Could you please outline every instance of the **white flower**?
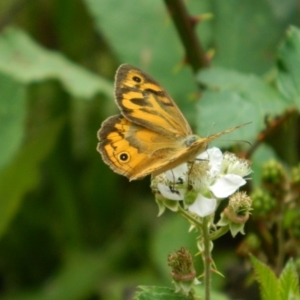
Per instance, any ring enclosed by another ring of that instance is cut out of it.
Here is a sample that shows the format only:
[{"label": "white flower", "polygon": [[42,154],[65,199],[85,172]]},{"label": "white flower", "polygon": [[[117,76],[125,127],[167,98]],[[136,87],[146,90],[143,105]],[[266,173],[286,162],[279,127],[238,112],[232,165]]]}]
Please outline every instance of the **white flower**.
[{"label": "white flower", "polygon": [[244,177],[248,175],[252,172],[249,162],[247,160],[238,158],[234,154],[229,152],[225,152],[223,162],[222,168],[221,172],[223,173],[241,175],[239,176]]},{"label": "white flower", "polygon": [[241,176],[233,174],[227,174],[217,179],[215,183],[211,186],[209,188],[217,198],[225,198],[229,196],[235,192],[239,187],[244,185],[246,182]]},{"label": "white flower", "polygon": [[[217,207],[218,199],[226,198],[232,194],[247,181],[243,178],[252,172],[247,161],[238,158],[233,154],[227,152],[224,156],[219,148],[214,147],[205,151],[198,156],[193,163],[186,163],[179,166],[160,175],[161,177],[156,187],[163,197],[170,200],[185,201],[185,207],[191,212],[203,217],[214,213]],[[191,190],[194,190],[196,196],[190,201]]]},{"label": "white flower", "polygon": [[200,216],[200,217],[204,217],[211,214],[215,212],[217,206],[217,202],[215,198],[207,198],[200,194],[199,194],[194,203],[189,206],[189,211],[194,213]]}]

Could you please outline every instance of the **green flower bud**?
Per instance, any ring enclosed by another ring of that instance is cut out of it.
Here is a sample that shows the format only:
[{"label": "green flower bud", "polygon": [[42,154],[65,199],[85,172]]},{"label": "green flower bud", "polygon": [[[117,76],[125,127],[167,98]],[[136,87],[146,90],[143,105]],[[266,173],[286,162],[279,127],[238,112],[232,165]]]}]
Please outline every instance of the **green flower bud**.
[{"label": "green flower bud", "polygon": [[283,186],[284,183],[286,179],[286,173],[282,165],[278,162],[274,160],[270,160],[270,161],[264,164],[262,168],[262,179],[263,183],[267,186],[274,185],[278,188],[278,186]]},{"label": "green flower bud", "polygon": [[256,217],[264,217],[266,216],[276,209],[277,205],[276,201],[270,194],[270,193],[264,190],[260,189],[256,189],[251,195],[252,200],[253,216]]}]

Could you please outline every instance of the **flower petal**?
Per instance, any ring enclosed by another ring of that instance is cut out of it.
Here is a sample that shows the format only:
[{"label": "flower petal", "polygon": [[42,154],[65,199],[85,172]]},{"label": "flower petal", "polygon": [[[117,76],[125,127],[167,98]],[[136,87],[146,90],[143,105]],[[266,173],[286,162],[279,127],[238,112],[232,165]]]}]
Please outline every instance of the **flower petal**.
[{"label": "flower petal", "polygon": [[176,189],[171,186],[168,186],[164,184],[158,182],[157,187],[159,191],[162,195],[165,198],[171,200],[175,200],[180,201],[178,200],[183,200],[184,196],[184,191],[181,189]]},{"label": "flower petal", "polygon": [[208,149],[202,153],[197,157],[197,159],[204,160],[209,160],[210,169],[209,173],[211,177],[213,177],[217,176],[220,172],[222,164],[223,159],[223,155],[220,149],[216,147],[211,147],[213,148]]},{"label": "flower petal", "polygon": [[212,198],[207,198],[200,194],[199,194],[195,201],[192,205],[189,206],[189,211],[195,213],[201,217],[204,217],[209,215],[215,212],[217,204],[217,203],[216,199]]},{"label": "flower petal", "polygon": [[225,198],[234,193],[239,187],[244,185],[246,182],[242,177],[237,175],[231,174],[227,174],[218,179],[215,184],[209,187],[209,188],[217,198]]},{"label": "flower petal", "polygon": [[188,168],[186,163],[185,163],[183,164],[182,164],[173,169],[169,170],[165,173],[166,175],[166,179],[171,182],[176,183],[182,184],[186,181],[186,177],[188,172]]}]

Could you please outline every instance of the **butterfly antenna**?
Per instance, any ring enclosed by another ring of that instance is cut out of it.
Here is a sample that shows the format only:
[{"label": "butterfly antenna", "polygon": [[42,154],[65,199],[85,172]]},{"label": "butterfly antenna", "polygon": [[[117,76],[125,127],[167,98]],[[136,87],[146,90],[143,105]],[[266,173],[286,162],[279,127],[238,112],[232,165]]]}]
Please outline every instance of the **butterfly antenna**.
[{"label": "butterfly antenna", "polygon": [[[210,127],[211,132],[213,130],[211,130],[216,123],[214,122],[213,122]],[[210,135],[208,131],[207,136],[208,138]]]},{"label": "butterfly antenna", "polygon": [[250,146],[252,146],[252,143],[246,140],[231,140],[238,143],[245,143],[249,145]]},{"label": "butterfly antenna", "polygon": [[207,137],[208,142],[209,142],[216,139],[217,138],[223,135],[231,132],[235,130],[245,126],[253,122],[247,122],[249,123],[245,123],[231,128],[213,135]]}]

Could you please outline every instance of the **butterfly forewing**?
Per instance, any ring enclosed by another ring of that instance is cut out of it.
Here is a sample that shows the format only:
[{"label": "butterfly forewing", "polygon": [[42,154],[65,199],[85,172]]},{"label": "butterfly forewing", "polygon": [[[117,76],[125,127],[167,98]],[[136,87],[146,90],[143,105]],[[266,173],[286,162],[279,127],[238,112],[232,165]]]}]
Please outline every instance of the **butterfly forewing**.
[{"label": "butterfly forewing", "polygon": [[192,133],[189,125],[173,100],[159,84],[153,79],[151,77],[135,67],[126,64],[120,66],[116,75],[116,86],[115,91],[116,97],[116,101],[122,113],[128,120],[157,132],[163,135],[176,137],[179,136],[186,136]]}]

